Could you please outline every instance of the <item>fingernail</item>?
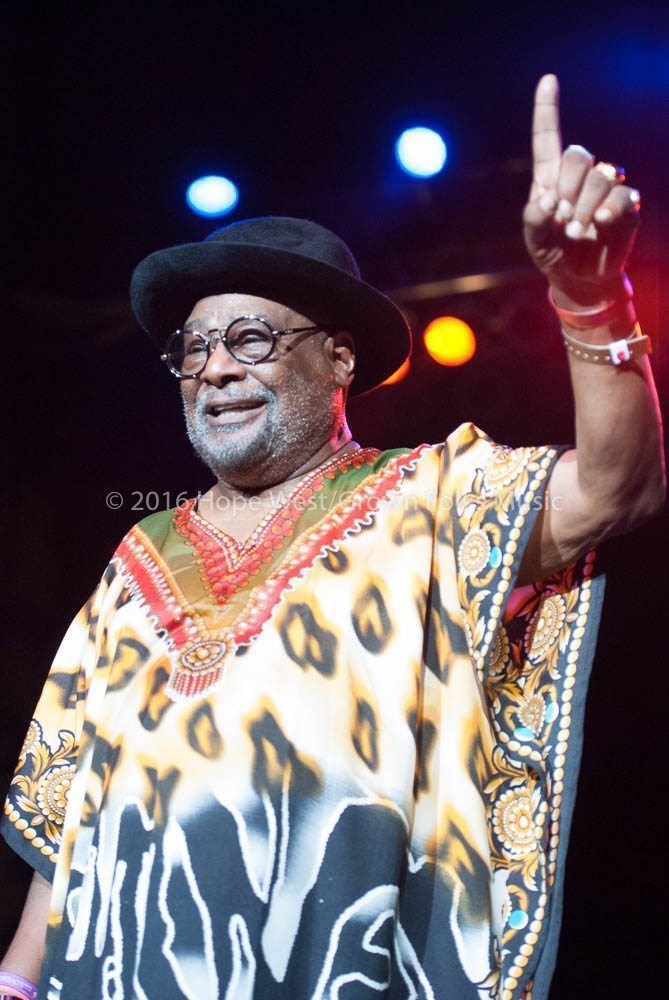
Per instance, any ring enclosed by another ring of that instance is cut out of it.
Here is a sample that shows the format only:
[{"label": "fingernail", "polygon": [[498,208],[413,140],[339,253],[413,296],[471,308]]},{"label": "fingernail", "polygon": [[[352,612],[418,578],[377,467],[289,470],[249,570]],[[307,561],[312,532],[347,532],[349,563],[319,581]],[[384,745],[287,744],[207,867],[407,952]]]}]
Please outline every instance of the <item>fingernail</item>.
[{"label": "fingernail", "polygon": [[557,214],[561,222],[571,218],[574,208],[571,202],[566,199],[561,199],[558,204],[558,210]]},{"label": "fingernail", "polygon": [[638,206],[640,203],[640,192],[635,189],[631,189],[629,193],[630,199],[635,206]]},{"label": "fingernail", "polygon": [[597,240],[598,236],[596,228],[594,224],[590,223],[584,233],[583,238],[590,240]]},{"label": "fingernail", "polygon": [[557,203],[557,199],[555,195],[552,191],[548,191],[540,198],[539,204],[542,210],[547,213],[551,213],[555,210]]},{"label": "fingernail", "polygon": [[612,213],[608,208],[600,208],[595,212],[594,217],[596,221],[604,223],[609,221],[613,218]]},{"label": "fingernail", "polygon": [[583,225],[577,220],[571,220],[565,228],[565,233],[567,237],[574,239],[580,239],[584,232]]},{"label": "fingernail", "polygon": [[590,158],[592,158],[592,154],[584,147],[582,145],[574,144],[570,144],[564,152],[573,151],[581,153]]}]

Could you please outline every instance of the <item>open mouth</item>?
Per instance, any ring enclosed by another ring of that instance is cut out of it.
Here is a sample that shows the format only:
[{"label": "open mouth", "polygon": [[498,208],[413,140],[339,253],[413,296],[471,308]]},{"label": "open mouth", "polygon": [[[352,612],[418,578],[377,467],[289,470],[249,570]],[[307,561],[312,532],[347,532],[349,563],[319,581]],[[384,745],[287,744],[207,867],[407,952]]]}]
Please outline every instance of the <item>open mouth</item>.
[{"label": "open mouth", "polygon": [[207,408],[206,414],[208,421],[216,424],[227,423],[237,423],[249,419],[266,405],[264,400],[253,400],[243,401],[241,400],[237,403],[229,403],[213,404]]}]

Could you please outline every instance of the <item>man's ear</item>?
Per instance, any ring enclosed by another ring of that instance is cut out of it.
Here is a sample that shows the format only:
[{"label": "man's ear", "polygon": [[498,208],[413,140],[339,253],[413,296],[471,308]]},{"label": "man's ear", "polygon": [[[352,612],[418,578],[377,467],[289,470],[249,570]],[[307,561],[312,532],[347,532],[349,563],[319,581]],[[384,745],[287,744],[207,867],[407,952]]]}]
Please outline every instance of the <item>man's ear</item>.
[{"label": "man's ear", "polygon": [[330,360],[332,361],[336,384],[348,388],[354,376],[355,362],[355,344],[352,335],[344,330],[338,330],[328,338],[327,344]]}]

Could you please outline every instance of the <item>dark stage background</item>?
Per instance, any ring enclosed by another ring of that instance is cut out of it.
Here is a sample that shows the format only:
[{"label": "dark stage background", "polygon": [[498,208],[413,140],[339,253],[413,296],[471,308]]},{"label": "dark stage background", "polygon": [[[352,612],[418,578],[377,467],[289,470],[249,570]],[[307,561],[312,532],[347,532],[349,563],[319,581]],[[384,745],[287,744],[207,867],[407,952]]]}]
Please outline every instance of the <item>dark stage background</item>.
[{"label": "dark stage background", "polygon": [[[259,214],[303,215],[331,227],[349,242],[367,279],[402,299],[418,339],[410,376],[349,406],[355,440],[383,448],[444,439],[461,421],[472,420],[496,440],[511,445],[574,442],[573,407],[566,360],[557,326],[523,250],[519,219],[530,179],[529,136],[533,88],[542,72],[556,72],[561,80],[564,141],[585,144],[598,158],[623,163],[643,196],[643,222],[629,270],[637,291],[641,324],[654,341],[653,368],[664,411],[668,392],[669,17],[642,6],[521,6],[492,15],[472,5],[314,6],[239,3],[13,5],[5,8],[3,144],[6,152],[4,306],[6,444],[5,627],[0,793],[4,795],[32,709],[64,629],[89,594],[123,533],[157,504],[162,507],[211,484],[209,474],[193,457],[184,434],[177,387],[128,313],[127,285],[132,267],[147,251],[200,238],[220,224]],[[608,585],[588,704],[584,754],[567,870],[564,921],[552,999],[592,996],[654,996],[664,978],[665,866],[666,833],[660,820],[665,721],[667,512],[639,531],[607,543]],[[445,173],[430,182],[407,179],[394,163],[393,142],[402,129],[416,122],[442,129],[451,155]],[[462,368],[442,368],[427,358],[419,338],[426,321],[446,311],[468,320],[478,334],[478,353]],[[236,179],[242,195],[236,210],[219,222],[194,217],[182,198],[189,180],[216,171]],[[2,950],[14,929],[31,873],[1,841],[0,848]],[[501,271],[498,287],[466,294],[456,282],[430,301],[400,291],[419,283]],[[121,509],[108,509],[104,498],[114,489],[124,498]]]}]

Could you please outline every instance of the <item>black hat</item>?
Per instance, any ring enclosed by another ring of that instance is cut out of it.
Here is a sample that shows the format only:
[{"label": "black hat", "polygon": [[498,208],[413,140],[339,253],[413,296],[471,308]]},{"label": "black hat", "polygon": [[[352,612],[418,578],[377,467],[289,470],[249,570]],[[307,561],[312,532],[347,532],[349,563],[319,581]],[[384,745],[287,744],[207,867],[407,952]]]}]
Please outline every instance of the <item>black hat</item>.
[{"label": "black hat", "polygon": [[236,222],[210,233],[202,242],[181,244],[151,253],[136,266],[131,279],[131,306],[138,321],[161,351],[168,335],[185,322],[195,302],[206,296],[235,292],[277,300],[316,323],[335,324],[355,337],[356,363],[350,396],[358,396],[383,382],[406,360],[411,350],[411,331],[401,311],[389,298],[361,279],[358,265],[346,244],[331,231],[312,221],[291,217],[265,216]]}]

